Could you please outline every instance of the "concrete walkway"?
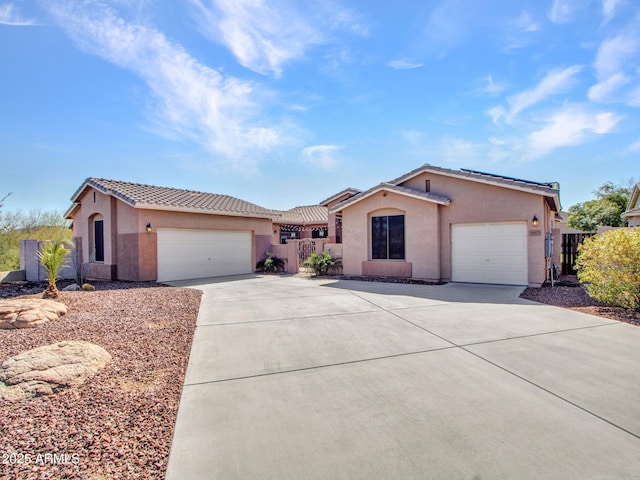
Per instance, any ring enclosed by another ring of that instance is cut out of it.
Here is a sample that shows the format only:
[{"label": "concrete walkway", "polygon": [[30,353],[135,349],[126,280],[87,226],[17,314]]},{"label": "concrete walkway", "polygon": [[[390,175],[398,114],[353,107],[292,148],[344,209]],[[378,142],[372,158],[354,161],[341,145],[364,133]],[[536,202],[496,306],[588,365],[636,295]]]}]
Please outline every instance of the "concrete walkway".
[{"label": "concrete walkway", "polygon": [[167,479],[307,479],[640,479],[640,328],[621,323],[518,299],[521,288],[469,285],[422,286],[270,276],[247,276],[187,284],[204,292],[168,465]]}]

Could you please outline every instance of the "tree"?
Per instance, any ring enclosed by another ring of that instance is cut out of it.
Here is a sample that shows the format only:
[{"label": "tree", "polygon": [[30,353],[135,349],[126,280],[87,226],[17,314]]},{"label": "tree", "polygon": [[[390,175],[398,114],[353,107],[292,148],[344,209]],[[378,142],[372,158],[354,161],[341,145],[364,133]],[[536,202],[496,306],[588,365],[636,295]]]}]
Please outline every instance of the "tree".
[{"label": "tree", "polygon": [[0,212],[0,271],[9,271],[18,269],[20,265],[20,240],[26,239],[43,240],[53,240],[70,241],[72,236],[71,230],[67,226],[63,215],[56,211],[43,211],[36,208],[27,212],[17,211]]},{"label": "tree", "polygon": [[47,242],[38,254],[41,262],[47,273],[48,286],[43,295],[44,298],[58,298],[59,292],[56,285],[61,269],[68,264],[68,257],[69,251],[61,241]]},{"label": "tree", "polygon": [[629,199],[631,189],[629,185],[635,183],[633,179],[629,179],[628,185],[616,185],[611,182],[607,182],[600,186],[594,193],[596,199],[576,204],[569,208],[568,225],[573,228],[585,231],[595,231],[600,226],[604,226],[619,227],[625,225],[621,215],[626,209]]},{"label": "tree", "polygon": [[612,230],[587,238],[579,250],[579,254],[576,264],[580,281],[584,283],[588,294],[592,297],[600,301],[640,311],[640,227]]}]

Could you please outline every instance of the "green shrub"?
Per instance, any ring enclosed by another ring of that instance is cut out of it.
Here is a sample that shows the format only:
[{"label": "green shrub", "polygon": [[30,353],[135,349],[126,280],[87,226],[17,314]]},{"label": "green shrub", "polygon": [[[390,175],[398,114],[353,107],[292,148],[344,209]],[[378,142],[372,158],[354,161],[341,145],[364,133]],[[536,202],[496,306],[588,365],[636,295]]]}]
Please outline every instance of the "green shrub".
[{"label": "green shrub", "polygon": [[627,228],[623,229],[611,230],[587,239],[579,250],[579,254],[576,264],[580,281],[586,284],[587,293],[595,299],[607,303],[635,310],[640,310],[640,228]]},{"label": "green shrub", "polygon": [[256,269],[263,272],[268,273],[274,273],[283,272],[285,268],[285,262],[287,261],[278,257],[273,253],[271,252],[266,252],[266,258],[260,261],[256,265]]},{"label": "green shrub", "polygon": [[302,265],[313,269],[316,275],[323,275],[329,273],[327,272],[335,271],[342,267],[341,260],[335,258],[327,251],[323,251],[322,254],[312,253],[303,263]]}]

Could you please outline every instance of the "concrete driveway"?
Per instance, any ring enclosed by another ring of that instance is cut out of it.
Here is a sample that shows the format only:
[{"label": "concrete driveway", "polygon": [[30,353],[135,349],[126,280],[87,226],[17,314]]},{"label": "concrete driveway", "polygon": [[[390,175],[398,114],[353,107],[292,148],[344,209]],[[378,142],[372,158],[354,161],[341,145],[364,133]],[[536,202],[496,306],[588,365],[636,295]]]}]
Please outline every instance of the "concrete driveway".
[{"label": "concrete driveway", "polygon": [[180,282],[204,291],[168,465],[167,479],[488,479],[640,479],[640,328],[630,325],[518,299],[521,288],[456,284],[424,286],[266,276],[247,276],[197,283]]}]

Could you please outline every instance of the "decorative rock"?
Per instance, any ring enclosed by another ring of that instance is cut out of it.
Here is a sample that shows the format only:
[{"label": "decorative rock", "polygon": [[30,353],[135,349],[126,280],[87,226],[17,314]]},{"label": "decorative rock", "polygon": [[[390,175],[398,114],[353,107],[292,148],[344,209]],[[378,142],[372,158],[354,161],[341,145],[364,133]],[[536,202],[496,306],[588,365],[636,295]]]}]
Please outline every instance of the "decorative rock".
[{"label": "decorative rock", "polygon": [[0,329],[27,328],[32,328],[42,323],[53,320],[67,313],[67,307],[62,303],[50,300],[34,299],[10,299],[6,300],[0,300]]},{"label": "decorative rock", "polygon": [[111,356],[104,348],[88,342],[80,341],[64,341],[41,347],[24,352],[5,361],[0,368],[0,400],[17,400],[44,395],[54,394],[64,389],[82,384],[111,361]]},{"label": "decorative rock", "polygon": [[71,284],[61,289],[64,291],[77,291],[81,290],[81,287],[79,285],[75,284]]}]

